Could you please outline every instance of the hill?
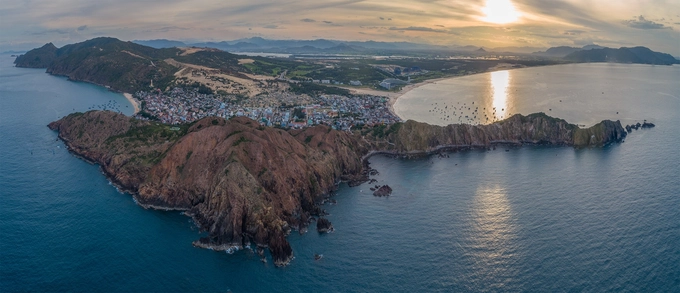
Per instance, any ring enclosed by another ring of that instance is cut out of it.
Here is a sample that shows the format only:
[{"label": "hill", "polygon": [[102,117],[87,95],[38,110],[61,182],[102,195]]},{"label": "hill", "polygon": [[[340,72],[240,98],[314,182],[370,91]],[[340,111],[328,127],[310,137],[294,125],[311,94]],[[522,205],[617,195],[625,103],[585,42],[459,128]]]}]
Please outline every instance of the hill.
[{"label": "hill", "polygon": [[585,50],[574,52],[563,58],[566,60],[576,62],[604,62],[627,63],[645,64],[664,65],[680,64],[680,61],[669,54],[657,52],[655,52],[645,47],[633,47],[631,48],[623,47],[618,49],[606,48],[587,50]]},{"label": "hill", "polygon": [[132,92],[149,89],[152,82],[155,88],[165,88],[175,81],[175,75],[182,67],[177,65],[175,61],[214,69],[224,72],[239,72],[247,69],[238,64],[238,56],[218,50],[166,48],[158,49],[131,42],[126,42],[113,38],[101,37],[57,48],[51,43],[32,50],[16,58],[15,63],[17,67],[40,68],[45,68],[48,73],[65,76],[72,80],[88,82],[108,87],[114,90],[124,92]]},{"label": "hill", "polygon": [[72,80],[83,81],[106,86],[119,91],[131,92],[148,87],[152,80],[159,85],[163,85],[169,83],[177,69],[161,60],[178,55],[180,51],[176,49],[156,49],[129,42],[124,42],[114,38],[96,38],[84,42],[68,45],[58,49],[51,43],[47,44],[40,48],[34,49],[18,57],[15,61],[16,67],[46,68],[48,73],[65,76]]},{"label": "hill", "polygon": [[131,41],[134,43],[158,49],[167,48],[171,48],[176,47],[178,48],[183,47],[187,47],[188,45],[182,42],[164,39],[157,39],[153,40],[137,40]]},{"label": "hill", "polygon": [[587,45],[581,48],[575,47],[565,46],[551,47],[545,51],[541,51],[532,53],[534,55],[548,57],[557,57],[561,58],[566,56],[572,53],[585,50],[599,49],[606,48],[598,45]]},{"label": "hill", "polygon": [[23,55],[21,55],[16,59],[14,63],[20,67],[35,68],[46,68],[56,59],[57,55],[57,47],[50,43],[48,43],[43,46],[32,50]]},{"label": "hill", "polygon": [[285,237],[292,229],[304,231],[313,219],[326,215],[319,205],[341,180],[357,183],[367,181],[369,171],[364,159],[372,154],[381,153],[404,156],[424,155],[449,150],[477,148],[487,149],[496,144],[542,144],[580,147],[599,146],[621,141],[627,134],[620,123],[607,120],[584,130],[561,119],[553,118],[541,113],[524,116],[518,114],[494,124],[477,126],[460,124],[443,127],[410,121],[361,129],[354,132],[340,131],[321,125],[300,130],[285,130],[260,126],[257,122],[244,117],[227,120],[211,117],[177,127],[139,120],[107,111],[92,111],[85,113],[74,113],[50,124],[71,151],[83,158],[99,164],[111,181],[133,194],[139,205],[160,209],[183,210],[208,235],[194,242],[195,246],[217,250],[226,250],[255,243],[261,253],[268,247],[277,266],[289,264],[294,252]]}]

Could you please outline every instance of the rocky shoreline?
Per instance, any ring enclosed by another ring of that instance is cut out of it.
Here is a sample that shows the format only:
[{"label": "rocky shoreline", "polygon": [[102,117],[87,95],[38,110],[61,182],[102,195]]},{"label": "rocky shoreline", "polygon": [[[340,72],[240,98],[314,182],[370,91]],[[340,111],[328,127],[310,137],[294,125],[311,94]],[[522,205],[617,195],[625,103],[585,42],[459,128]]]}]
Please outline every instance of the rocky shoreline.
[{"label": "rocky shoreline", "polygon": [[[207,236],[193,242],[193,246],[222,251],[232,251],[255,244],[258,252],[269,248],[275,265],[280,266],[287,264],[295,257],[286,237],[293,229],[303,233],[314,219],[320,234],[334,230],[321,206],[342,181],[353,187],[367,181],[378,172],[370,168],[368,159],[375,154],[409,157],[476,148],[488,149],[499,144],[544,144],[580,147],[597,147],[621,141],[627,133],[619,122],[605,121],[586,130],[543,114],[517,115],[496,124],[487,126],[453,125],[446,127],[433,126],[412,121],[350,133],[333,130],[323,125],[300,130],[286,130],[263,127],[248,118],[235,118],[230,120],[207,118],[186,126],[179,131],[158,123],[137,120],[107,110],[72,114],[50,124],[50,129],[55,130],[71,152],[89,162],[99,164],[106,177],[123,191],[132,194],[138,204],[145,208],[184,211]],[[374,196],[389,196],[392,191],[390,187],[376,185]]]}]

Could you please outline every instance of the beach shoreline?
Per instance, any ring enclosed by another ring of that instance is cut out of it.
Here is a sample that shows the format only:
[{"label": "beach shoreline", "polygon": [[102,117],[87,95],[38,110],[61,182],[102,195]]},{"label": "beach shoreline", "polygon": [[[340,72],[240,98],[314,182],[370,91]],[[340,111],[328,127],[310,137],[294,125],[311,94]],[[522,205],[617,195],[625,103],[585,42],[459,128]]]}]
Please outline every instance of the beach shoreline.
[{"label": "beach shoreline", "polygon": [[428,80],[419,83],[406,85],[392,97],[389,97],[388,103],[390,112],[403,120],[405,120],[404,118],[398,115],[394,107],[397,100],[407,93],[415,89],[429,84],[433,84],[437,82],[452,79],[458,76],[449,76],[451,77],[446,77]]},{"label": "beach shoreline", "polygon": [[365,95],[382,96],[388,98],[387,104],[390,112],[403,120],[406,120],[396,113],[394,106],[396,102],[400,97],[414,89],[430,84],[432,84],[440,81],[452,79],[461,76],[451,76],[434,79],[426,80],[418,83],[410,84],[406,85],[400,90],[396,92],[387,92],[371,89],[364,88],[354,89],[349,89],[352,94]]},{"label": "beach shoreline", "polygon": [[425,80],[421,82],[407,85],[397,92],[387,92],[365,88],[353,89],[349,88],[350,92],[354,94],[366,95],[383,96],[388,98],[388,106],[391,113],[405,121],[405,119],[396,113],[394,106],[399,98],[411,91],[415,89],[429,84],[433,84],[441,81],[464,77],[473,75],[489,73],[495,71],[512,70],[535,67],[553,66],[564,65],[564,64],[543,65],[537,66],[528,66],[516,67],[512,64],[506,63],[501,63],[485,71],[458,75],[454,75],[433,79]]},{"label": "beach shoreline", "polygon": [[133,116],[140,112],[141,111],[140,107],[140,103],[134,98],[132,94],[127,93],[123,93],[123,96],[133,105],[134,111],[132,115]]}]

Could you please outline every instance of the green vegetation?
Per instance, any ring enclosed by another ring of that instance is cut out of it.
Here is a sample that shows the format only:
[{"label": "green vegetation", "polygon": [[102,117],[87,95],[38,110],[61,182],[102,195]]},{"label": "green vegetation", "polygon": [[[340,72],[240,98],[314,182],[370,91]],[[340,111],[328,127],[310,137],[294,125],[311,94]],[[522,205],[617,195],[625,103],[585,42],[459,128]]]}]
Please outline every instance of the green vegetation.
[{"label": "green vegetation", "polygon": [[386,78],[394,78],[394,75],[384,71],[380,70],[362,62],[343,62],[332,68],[326,68],[310,72],[305,75],[307,77],[314,80],[331,80],[341,82],[344,84],[348,85],[350,81],[359,81],[364,85],[376,85]]},{"label": "green vegetation", "polygon": [[[20,67],[44,67],[50,73],[67,76],[74,80],[79,80],[107,86],[116,91],[131,92],[150,90],[153,80],[153,88],[166,89],[181,82],[186,86],[197,88],[200,94],[214,94],[213,90],[204,84],[191,82],[185,78],[176,80],[174,74],[180,69],[163,61],[170,58],[179,62],[212,68],[233,76],[248,79],[245,73],[280,77],[285,71],[285,78],[302,83],[291,83],[290,90],[295,93],[313,96],[325,94],[350,95],[347,89],[313,83],[311,81],[328,80],[332,82],[342,83],[344,87],[349,87],[351,81],[361,82],[361,86],[381,89],[378,84],[389,77],[404,80],[410,77],[412,83],[417,83],[425,80],[450,76],[483,72],[500,63],[513,63],[519,66],[531,66],[560,63],[565,61],[535,60],[464,60],[421,58],[417,57],[381,59],[372,58],[339,60],[321,59],[290,59],[240,56],[214,49],[207,49],[188,54],[182,54],[182,50],[176,48],[156,49],[129,42],[124,42],[114,38],[97,38],[58,48],[50,43],[30,51],[16,59],[15,63]],[[635,53],[637,57],[649,55],[647,51],[637,48],[630,48],[631,54]],[[246,96],[232,97],[232,102],[241,102]],[[239,59],[253,59],[251,63],[239,64]],[[220,95],[227,95],[227,91],[221,90]],[[156,118],[147,114],[147,118],[152,119]],[[411,74],[400,74],[407,71]],[[666,57],[658,54],[658,58]],[[392,90],[399,90],[398,86]]]},{"label": "green vegetation", "polygon": [[[142,126],[133,126],[125,133],[121,135],[109,137],[105,143],[111,144],[115,141],[121,140],[130,143],[152,144],[156,142],[167,141],[176,141],[187,133],[189,126],[188,124],[173,126],[163,124],[155,122],[150,123],[150,124]],[[140,120],[137,124],[143,124]]]},{"label": "green vegetation", "polygon": [[295,108],[293,111],[292,116],[296,118],[297,119],[305,119],[306,117],[306,115],[304,111],[303,113],[303,108]]},{"label": "green vegetation", "polygon": [[48,43],[42,47],[34,49],[21,56],[17,57],[14,63],[19,67],[40,68],[46,68],[56,59],[57,55],[56,56],[57,49],[52,43]]},{"label": "green vegetation", "polygon": [[142,109],[139,113],[139,115],[150,120],[157,121],[159,121],[158,117],[155,116],[143,110]]},{"label": "green vegetation", "polygon": [[214,94],[214,91],[209,87],[203,84],[198,82],[194,82],[194,83],[188,85],[188,87],[198,89],[198,93],[200,94],[204,94],[209,95]]},{"label": "green vegetation", "polygon": [[179,49],[155,49],[128,42],[124,42],[114,38],[96,38],[84,42],[68,45],[58,49],[49,43],[41,48],[29,51],[23,57],[17,58],[16,62],[18,67],[39,67],[46,68],[49,73],[67,76],[74,80],[80,80],[97,84],[110,86],[112,89],[125,92],[132,92],[149,89],[152,79],[155,87],[164,88],[173,80],[177,69],[161,60],[175,56],[179,53]]},{"label": "green vegetation", "polygon": [[284,71],[287,70],[287,78],[293,78],[299,76],[304,76],[308,73],[324,67],[321,65],[300,61],[294,61],[282,59],[258,57],[251,57],[255,62],[242,65],[252,73],[256,74],[272,76],[277,76]]},{"label": "green vegetation", "polygon": [[359,125],[353,128],[356,130],[363,136],[369,135],[375,138],[380,139],[388,137],[393,133],[397,133],[403,125],[402,121],[391,125],[383,124],[371,127],[368,127],[364,125]]},{"label": "green vegetation", "polygon": [[299,83],[297,84],[291,83],[290,88],[291,91],[298,94],[306,94],[312,96],[316,96],[324,94],[335,95],[350,95],[350,93],[347,89],[330,86],[325,86],[312,83],[305,82],[303,83]]},{"label": "green vegetation", "polygon": [[212,68],[218,69],[226,73],[235,74],[244,70],[244,67],[238,64],[238,60],[240,56],[226,52],[214,50],[208,51],[200,51],[195,53],[182,56],[175,56],[172,58],[179,62],[192,64]]}]

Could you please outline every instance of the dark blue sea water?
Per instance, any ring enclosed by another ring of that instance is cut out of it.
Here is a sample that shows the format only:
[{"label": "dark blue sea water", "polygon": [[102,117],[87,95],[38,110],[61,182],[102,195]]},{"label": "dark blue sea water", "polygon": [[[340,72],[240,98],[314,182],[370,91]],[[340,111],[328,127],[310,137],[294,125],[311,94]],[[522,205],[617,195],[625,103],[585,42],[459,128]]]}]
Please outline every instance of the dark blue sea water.
[{"label": "dark blue sea water", "polygon": [[[392,185],[395,194],[388,198],[372,197],[366,185],[352,188],[342,185],[336,197],[338,204],[326,206],[337,232],[330,234],[291,234],[289,238],[297,258],[283,269],[259,262],[258,257],[245,249],[232,255],[192,247],[191,242],[200,236],[192,223],[178,212],[147,211],[136,205],[129,195],[118,193],[97,168],[69,154],[45,124],[69,113],[116,101],[127,114],[131,111],[123,96],[89,85],[47,75],[41,70],[12,68],[10,56],[0,56],[0,291],[112,291],[309,292],[516,291],[581,292],[625,291],[680,292],[680,118],[680,91],[676,83],[654,91],[668,94],[648,96],[644,113],[654,113],[656,128],[632,133],[624,143],[600,149],[532,147],[451,153],[449,158],[427,158],[408,160],[374,157],[370,163],[380,172],[379,183]],[[640,76],[635,88],[643,88],[656,76]],[[660,71],[668,73],[680,78],[677,67]],[[313,253],[324,253],[324,259],[313,261]],[[598,79],[589,75],[583,86]]]}]

